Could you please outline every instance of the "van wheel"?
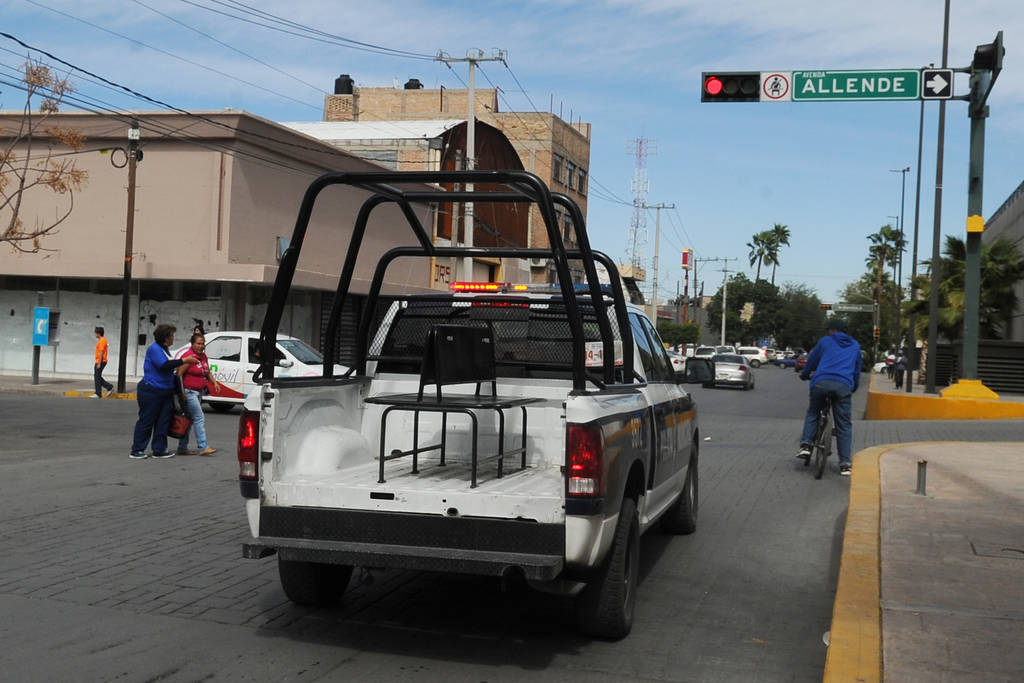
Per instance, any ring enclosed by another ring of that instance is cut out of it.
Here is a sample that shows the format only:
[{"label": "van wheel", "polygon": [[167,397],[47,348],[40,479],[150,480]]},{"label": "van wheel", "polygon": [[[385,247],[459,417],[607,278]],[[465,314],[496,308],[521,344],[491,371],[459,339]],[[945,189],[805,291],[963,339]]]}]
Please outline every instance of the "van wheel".
[{"label": "van wheel", "polygon": [[339,565],[279,559],[278,564],[280,581],[285,594],[293,602],[300,605],[327,606],[337,603],[345,592],[353,571],[352,565]]},{"label": "van wheel", "polygon": [[578,621],[580,630],[589,635],[605,638],[618,639],[628,635],[631,629],[634,612],[639,570],[639,526],[636,505],[632,499],[625,498],[621,507],[613,543],[606,559],[587,584],[579,598]]},{"label": "van wheel", "polygon": [[695,442],[682,492],[662,518],[661,525],[664,532],[675,534],[691,534],[696,530],[697,524],[698,494],[698,461],[697,446]]},{"label": "van wheel", "polygon": [[231,411],[234,407],[234,403],[216,402],[206,402],[215,412],[220,413],[227,413]]},{"label": "van wheel", "polygon": [[750,362],[751,367],[756,369],[760,367],[761,366],[761,362],[759,360],[755,359],[751,359]]}]

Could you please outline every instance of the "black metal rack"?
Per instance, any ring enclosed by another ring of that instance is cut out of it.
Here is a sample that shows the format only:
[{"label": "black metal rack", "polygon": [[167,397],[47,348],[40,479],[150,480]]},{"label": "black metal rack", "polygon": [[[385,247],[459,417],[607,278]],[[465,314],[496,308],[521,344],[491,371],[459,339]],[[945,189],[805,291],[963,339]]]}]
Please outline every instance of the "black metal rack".
[{"label": "black metal rack", "polygon": [[[633,343],[620,279],[614,264],[607,256],[591,249],[580,209],[568,196],[552,193],[538,176],[524,171],[431,171],[413,172],[381,171],[326,173],[312,182],[303,198],[290,243],[282,257],[260,336],[262,363],[254,379],[266,381],[273,378],[274,366],[272,360],[277,333],[316,200],[324,189],[338,184],[364,189],[367,194],[354,223],[325,335],[323,378],[333,377],[334,344],[357,260],[371,213],[378,207],[391,202],[399,207],[417,244],[396,247],[385,253],[378,263],[357,333],[357,361],[349,372],[356,379],[365,374],[369,330],[387,265],[400,256],[550,258],[554,264],[572,335],[572,375],[574,391],[585,392],[587,380],[601,388],[616,383],[614,340],[595,263],[603,263],[610,277],[612,303],[623,347],[621,376],[626,383],[633,380]],[[413,209],[413,203],[469,202],[479,203],[494,202],[525,202],[537,205],[544,222],[551,248],[436,247]],[[581,259],[589,296],[601,334],[603,362],[601,375],[589,374],[585,366],[582,320],[568,265],[569,259]],[[554,206],[565,208],[571,218],[579,249],[567,250],[555,219]],[[471,183],[478,187],[472,191],[445,189],[444,185],[458,186]]]}]

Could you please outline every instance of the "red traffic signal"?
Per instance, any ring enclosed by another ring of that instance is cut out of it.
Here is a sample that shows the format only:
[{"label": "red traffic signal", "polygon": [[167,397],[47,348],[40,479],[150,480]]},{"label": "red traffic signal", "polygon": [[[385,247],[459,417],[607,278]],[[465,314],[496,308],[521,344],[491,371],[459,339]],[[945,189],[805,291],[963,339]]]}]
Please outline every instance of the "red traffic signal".
[{"label": "red traffic signal", "polygon": [[819,306],[821,310],[830,310],[832,309],[832,305],[827,303],[821,303]]},{"label": "red traffic signal", "polygon": [[754,71],[752,72],[702,72],[701,102],[755,102],[760,101],[760,72]]},{"label": "red traffic signal", "polygon": [[874,327],[873,333],[873,337],[876,339],[880,339],[880,327]]}]

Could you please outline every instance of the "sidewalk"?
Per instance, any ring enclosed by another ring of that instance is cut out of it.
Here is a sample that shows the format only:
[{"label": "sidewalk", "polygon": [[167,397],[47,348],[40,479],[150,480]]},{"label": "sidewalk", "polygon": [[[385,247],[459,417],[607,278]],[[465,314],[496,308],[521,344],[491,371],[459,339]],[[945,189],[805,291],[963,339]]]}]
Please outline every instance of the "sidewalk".
[{"label": "sidewalk", "polygon": [[[0,393],[16,393],[62,395],[70,397],[85,398],[94,395],[94,381],[92,376],[45,376],[40,375],[38,384],[32,384],[32,375],[0,375]],[[136,400],[135,387],[140,378],[134,377],[126,377],[126,393],[113,393],[106,398],[128,399]],[[105,379],[116,386],[116,372],[113,377],[105,375]]]},{"label": "sidewalk", "polygon": [[[1024,669],[1024,516],[1024,422],[1021,443],[921,443],[869,448],[855,455],[843,549],[825,673],[825,681],[918,681],[1020,681]],[[916,493],[920,461],[925,461],[925,495]]]}]

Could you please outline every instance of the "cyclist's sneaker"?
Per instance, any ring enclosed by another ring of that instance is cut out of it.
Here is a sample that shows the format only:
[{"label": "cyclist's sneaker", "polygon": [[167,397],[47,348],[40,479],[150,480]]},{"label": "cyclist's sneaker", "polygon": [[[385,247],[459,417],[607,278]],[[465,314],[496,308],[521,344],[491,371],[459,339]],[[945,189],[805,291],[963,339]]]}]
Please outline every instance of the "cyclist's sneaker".
[{"label": "cyclist's sneaker", "polygon": [[812,451],[810,445],[802,444],[796,456],[799,458],[806,459],[810,457]]},{"label": "cyclist's sneaker", "polygon": [[851,464],[842,463],[844,464],[840,464],[840,476],[851,476]]}]

